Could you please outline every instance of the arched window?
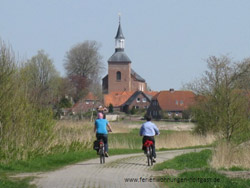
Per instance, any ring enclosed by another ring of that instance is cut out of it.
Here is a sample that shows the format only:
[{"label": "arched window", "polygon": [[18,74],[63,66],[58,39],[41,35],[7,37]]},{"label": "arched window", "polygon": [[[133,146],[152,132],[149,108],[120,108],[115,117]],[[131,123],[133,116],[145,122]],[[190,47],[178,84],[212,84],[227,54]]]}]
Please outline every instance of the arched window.
[{"label": "arched window", "polygon": [[118,82],[119,81],[121,80],[121,72],[119,70],[116,74],[116,78]]}]

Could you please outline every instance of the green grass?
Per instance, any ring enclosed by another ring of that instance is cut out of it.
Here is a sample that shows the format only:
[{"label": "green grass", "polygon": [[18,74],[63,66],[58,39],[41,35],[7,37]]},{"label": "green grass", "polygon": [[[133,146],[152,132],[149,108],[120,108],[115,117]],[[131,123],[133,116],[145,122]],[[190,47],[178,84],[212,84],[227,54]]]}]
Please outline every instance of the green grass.
[{"label": "green grass", "polygon": [[212,154],[212,151],[207,149],[200,152],[193,152],[185,154],[178,156],[171,160],[169,160],[159,164],[156,164],[153,169],[155,170],[172,169],[180,170],[188,168],[201,168],[208,167],[208,161]]},{"label": "green grass", "polygon": [[[238,179],[231,179],[220,174],[212,170],[207,169],[205,170],[198,171],[192,172],[185,172],[175,177],[166,176],[161,178],[166,180],[169,178],[173,181],[174,181],[175,178],[175,182],[166,182],[164,184],[169,188],[249,188],[250,184],[250,180]],[[178,184],[177,180],[178,181],[180,182]]]},{"label": "green grass", "polygon": [[228,169],[224,168],[220,168],[219,170],[230,171],[250,171],[250,169],[242,167],[236,166],[234,166]]},{"label": "green grass", "polygon": [[34,178],[32,177],[25,178],[21,179],[17,178],[12,178],[6,177],[8,176],[4,173],[0,173],[0,188],[32,188],[36,187],[33,185],[29,185],[29,182]]},{"label": "green grass", "polygon": [[57,168],[61,167],[65,165],[75,163],[84,160],[90,159],[96,157],[96,153],[92,150],[86,150],[83,152],[77,151],[79,152],[59,153],[35,158],[30,160],[24,161],[17,161],[10,163],[6,165],[2,164],[0,164],[0,172],[27,172],[44,171],[53,170]]},{"label": "green grass", "polygon": [[1,175],[0,178],[0,188],[35,188],[35,186],[33,185],[29,185],[29,180],[30,182],[31,178],[26,178],[21,180],[19,179],[14,180],[14,179],[12,180],[3,175]]}]

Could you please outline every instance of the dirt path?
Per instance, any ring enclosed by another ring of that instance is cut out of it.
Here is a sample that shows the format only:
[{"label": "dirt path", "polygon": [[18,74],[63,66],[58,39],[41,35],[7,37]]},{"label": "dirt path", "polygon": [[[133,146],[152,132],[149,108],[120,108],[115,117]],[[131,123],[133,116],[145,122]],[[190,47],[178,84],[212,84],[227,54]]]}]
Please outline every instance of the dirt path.
[{"label": "dirt path", "polygon": [[[31,184],[36,184],[40,188],[110,188],[112,187],[117,188],[130,187],[128,188],[137,187],[141,187],[145,188],[150,187],[158,187],[157,183],[151,182],[125,182],[125,178],[138,178],[138,181],[140,181],[140,177],[145,178],[149,178],[155,175],[155,172],[151,171],[151,167],[148,167],[146,163],[146,157],[142,154],[129,154],[127,155],[122,155],[112,156],[106,159],[106,164],[102,165],[99,163],[99,159],[94,159],[68,166],[58,170],[39,174],[34,174],[37,176]],[[158,152],[157,162],[161,162],[172,158],[178,155],[185,153],[196,151],[200,151],[203,149],[188,149],[184,150],[176,150],[172,151]]]}]

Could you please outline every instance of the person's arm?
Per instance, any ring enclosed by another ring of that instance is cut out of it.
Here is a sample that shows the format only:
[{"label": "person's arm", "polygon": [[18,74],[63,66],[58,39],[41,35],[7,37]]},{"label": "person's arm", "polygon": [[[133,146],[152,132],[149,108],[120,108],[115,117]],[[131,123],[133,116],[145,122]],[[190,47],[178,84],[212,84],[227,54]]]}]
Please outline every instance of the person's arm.
[{"label": "person's arm", "polygon": [[158,134],[159,136],[160,132],[156,125],[154,125],[154,129],[157,136]]},{"label": "person's arm", "polygon": [[112,128],[110,124],[108,122],[107,127],[108,125],[108,131],[111,132],[112,132]]},{"label": "person's arm", "polygon": [[140,129],[140,136],[143,136],[143,124]]},{"label": "person's arm", "polygon": [[109,122],[107,121],[109,120],[106,120],[106,124],[108,128],[108,132],[112,132],[112,128]]}]

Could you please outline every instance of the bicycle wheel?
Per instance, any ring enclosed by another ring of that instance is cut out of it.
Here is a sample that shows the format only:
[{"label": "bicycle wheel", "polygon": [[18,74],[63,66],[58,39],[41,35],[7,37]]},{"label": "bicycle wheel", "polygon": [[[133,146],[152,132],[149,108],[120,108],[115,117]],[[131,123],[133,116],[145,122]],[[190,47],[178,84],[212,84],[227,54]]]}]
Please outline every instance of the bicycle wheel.
[{"label": "bicycle wheel", "polygon": [[104,163],[103,162],[103,148],[100,148],[99,152],[100,158],[100,164]]},{"label": "bicycle wheel", "polygon": [[150,157],[150,163],[152,167],[153,164],[153,158],[152,147],[151,145],[149,149]]},{"label": "bicycle wheel", "polygon": [[100,164],[102,164],[102,149],[100,149],[99,152],[100,160]]},{"label": "bicycle wheel", "polygon": [[150,150],[148,146],[147,148],[147,161],[149,167],[150,165]]},{"label": "bicycle wheel", "polygon": [[103,155],[103,163],[105,163],[105,156],[104,151],[102,157]]},{"label": "bicycle wheel", "polygon": [[99,152],[100,158],[100,162],[101,164],[105,163],[105,157],[104,148],[103,146],[100,150],[100,154]]}]

